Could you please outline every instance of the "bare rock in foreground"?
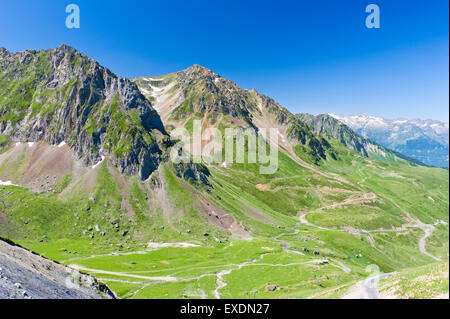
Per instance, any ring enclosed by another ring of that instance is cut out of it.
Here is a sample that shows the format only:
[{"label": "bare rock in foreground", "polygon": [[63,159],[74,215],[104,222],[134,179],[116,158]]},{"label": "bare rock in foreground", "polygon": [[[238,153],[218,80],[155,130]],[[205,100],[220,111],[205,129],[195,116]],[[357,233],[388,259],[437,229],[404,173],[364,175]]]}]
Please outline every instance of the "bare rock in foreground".
[{"label": "bare rock in foreground", "polygon": [[105,286],[98,283],[94,278],[42,257],[0,238],[0,299],[91,299],[114,298],[114,294]]}]

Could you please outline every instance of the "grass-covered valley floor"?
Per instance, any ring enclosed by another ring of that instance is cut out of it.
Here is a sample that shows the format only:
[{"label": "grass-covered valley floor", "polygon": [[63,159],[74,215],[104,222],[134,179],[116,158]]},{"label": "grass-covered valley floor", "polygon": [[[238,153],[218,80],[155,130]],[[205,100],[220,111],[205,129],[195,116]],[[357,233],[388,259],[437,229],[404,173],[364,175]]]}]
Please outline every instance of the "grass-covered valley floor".
[{"label": "grass-covered valley floor", "polygon": [[[345,148],[340,149],[341,159],[324,161],[318,166],[309,163],[307,158],[291,157],[279,152],[279,170],[273,175],[260,175],[256,164],[210,165],[210,187],[189,182],[177,176],[174,165],[169,162],[162,164],[147,181],[143,182],[134,177],[119,174],[107,159],[94,167],[81,167],[74,161],[56,173],[44,165],[33,167],[33,159],[40,148],[61,152],[58,147],[40,143],[32,145],[14,145],[0,154],[0,180],[11,181],[11,185],[0,186],[0,234],[8,237],[37,253],[93,275],[106,284],[122,298],[254,298],[340,298],[355,284],[370,275],[374,264],[383,273],[413,269],[427,269],[441,260],[448,260],[448,170],[415,166],[364,158]],[[51,180],[37,191],[30,190],[30,173]],[[423,297],[431,296],[429,290]]]}]

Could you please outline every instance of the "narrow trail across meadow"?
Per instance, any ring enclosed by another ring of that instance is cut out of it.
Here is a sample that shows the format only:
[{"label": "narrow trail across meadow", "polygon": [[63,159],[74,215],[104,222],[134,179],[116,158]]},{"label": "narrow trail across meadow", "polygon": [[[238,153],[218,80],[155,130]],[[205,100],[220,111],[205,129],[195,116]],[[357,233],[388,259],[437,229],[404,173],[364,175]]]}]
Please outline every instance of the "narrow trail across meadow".
[{"label": "narrow trail across meadow", "polygon": [[[303,253],[298,251],[292,250],[290,249],[291,245],[289,242],[279,239],[280,237],[285,236],[291,236],[296,235],[301,231],[297,228],[300,226],[300,223],[295,224],[297,225],[287,228],[295,231],[291,233],[283,233],[273,237],[274,240],[280,242],[282,245],[283,250],[288,253],[299,255],[304,255]],[[333,259],[331,259],[327,261],[331,261],[330,265],[335,266],[343,270],[345,272],[350,274],[351,270],[341,262]],[[332,264],[334,263],[338,265],[336,265]],[[320,260],[318,261],[322,261],[324,260]]]},{"label": "narrow trail across meadow", "polygon": [[[434,224],[425,224],[419,221],[415,224],[407,224],[403,225],[397,229],[388,229],[366,230],[353,229],[351,230],[334,229],[315,225],[307,221],[306,218],[307,213],[305,213],[300,216],[300,222],[305,225],[323,230],[336,231],[358,234],[366,234],[378,232],[403,232],[410,228],[419,228],[423,230],[425,234],[420,239],[418,245],[419,251],[423,254],[437,261],[441,261],[440,258],[433,255],[426,251],[426,240],[432,233],[435,229],[435,226],[441,222],[437,222]],[[386,278],[396,272],[378,274],[367,278],[359,282],[349,289],[348,293],[342,299],[379,299],[377,287],[379,280]]]},{"label": "narrow trail across meadow", "polygon": [[[101,274],[117,276],[125,278],[130,278],[130,280],[114,278],[104,279],[117,282],[140,285],[140,287],[134,291],[129,293],[126,297],[132,297],[137,295],[141,291],[150,285],[167,282],[187,282],[201,279],[205,277],[216,277],[216,286],[212,294],[217,299],[221,298],[221,291],[228,285],[224,277],[229,275],[233,272],[249,266],[283,267],[313,263],[323,262],[325,259],[317,259],[294,263],[286,264],[262,263],[257,262],[272,252],[265,252],[257,257],[238,264],[234,264],[194,267],[190,270],[196,270],[214,268],[211,272],[184,278],[175,276],[184,270],[174,270],[174,272],[166,276],[146,276],[139,274],[141,272],[117,272],[98,269],[92,269],[75,264],[71,264],[70,267],[78,270],[83,270],[95,274]],[[306,220],[307,213],[300,215],[300,222],[293,226],[286,228],[290,231],[272,237],[273,240],[279,243],[285,253],[299,255],[305,255],[302,252],[291,249],[291,242],[281,239],[283,236],[294,236],[299,234],[301,225],[305,225],[319,229],[329,231],[337,231],[355,234],[367,234],[377,232],[401,232],[405,231],[409,228],[421,228],[426,233],[420,239],[418,247],[421,253],[438,261],[442,260],[426,251],[426,240],[432,233],[435,229],[434,225],[420,223],[403,225],[395,229],[388,229],[366,230],[355,229],[347,230],[324,227],[312,224]],[[374,299],[378,298],[377,282],[393,273],[387,274],[377,274],[359,282],[351,288],[344,298],[367,298]],[[106,256],[114,256],[138,254],[145,254],[153,251],[151,250],[121,253],[114,253],[69,259],[63,262],[87,259]],[[327,261],[329,265],[339,268],[347,273],[351,273],[351,269],[338,260],[328,259]],[[202,291],[202,299],[207,297],[206,292]],[[142,273],[148,273],[148,271],[142,271]],[[160,248],[166,248],[162,246]]]},{"label": "narrow trail across meadow", "polygon": [[382,279],[386,278],[396,272],[392,272],[388,273],[379,274],[372,276],[360,281],[352,287],[349,290],[346,295],[345,295],[340,299],[379,299],[379,294],[377,288],[378,282]]}]

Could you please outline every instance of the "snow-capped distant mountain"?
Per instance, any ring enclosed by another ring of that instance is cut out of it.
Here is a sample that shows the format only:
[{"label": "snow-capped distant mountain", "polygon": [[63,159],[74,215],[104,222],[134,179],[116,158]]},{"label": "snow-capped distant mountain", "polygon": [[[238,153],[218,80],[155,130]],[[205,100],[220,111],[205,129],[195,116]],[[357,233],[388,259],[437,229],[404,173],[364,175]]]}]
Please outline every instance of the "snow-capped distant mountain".
[{"label": "snow-capped distant mountain", "polygon": [[329,114],[347,125],[359,134],[380,144],[416,159],[428,165],[443,167],[449,167],[449,123],[446,123],[434,120],[425,120],[415,119],[411,120],[403,119],[394,119],[392,120],[363,114],[347,116],[340,116],[333,114]]}]

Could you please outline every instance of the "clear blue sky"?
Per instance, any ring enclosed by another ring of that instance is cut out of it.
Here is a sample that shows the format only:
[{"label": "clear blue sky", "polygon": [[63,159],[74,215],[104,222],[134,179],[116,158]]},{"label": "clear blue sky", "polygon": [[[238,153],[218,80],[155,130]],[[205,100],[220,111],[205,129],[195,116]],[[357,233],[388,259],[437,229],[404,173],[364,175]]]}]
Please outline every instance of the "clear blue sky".
[{"label": "clear blue sky", "polygon": [[[449,28],[449,5],[447,0],[323,0],[229,1],[221,0],[100,1],[76,0],[0,0],[0,45],[13,52],[29,49],[48,49],[66,43],[89,55],[119,75],[130,77],[165,74],[186,68],[195,63],[205,66],[245,88],[253,88],[274,98],[293,112],[323,113],[328,112],[345,115],[363,112],[384,117],[429,118],[447,121],[449,104]],[[65,26],[65,6],[71,3],[79,4],[81,12],[81,28],[69,30]],[[365,25],[365,6],[371,3],[377,3],[381,10],[381,29],[367,29]]]}]

